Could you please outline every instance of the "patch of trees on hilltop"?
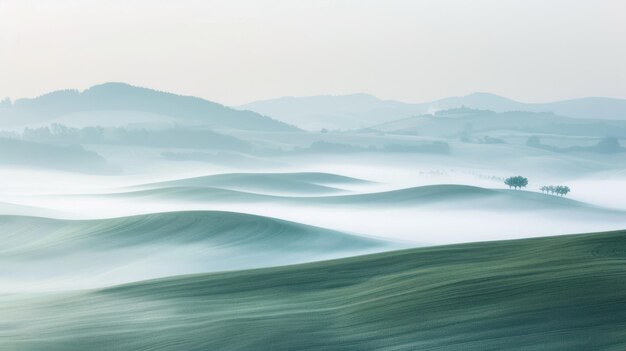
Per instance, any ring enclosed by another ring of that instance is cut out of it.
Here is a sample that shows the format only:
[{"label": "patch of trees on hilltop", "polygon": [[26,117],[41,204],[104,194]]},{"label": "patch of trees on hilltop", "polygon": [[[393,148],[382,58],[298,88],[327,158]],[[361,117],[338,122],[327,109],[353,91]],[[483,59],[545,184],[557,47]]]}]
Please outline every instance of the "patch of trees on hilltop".
[{"label": "patch of trees on hilltop", "polygon": [[551,186],[542,186],[540,189],[542,192],[559,195],[560,196],[564,196],[568,194],[571,190],[568,186],[564,186],[560,185],[556,186],[549,185]]},{"label": "patch of trees on hilltop", "polygon": [[[518,189],[522,189],[528,185],[528,179],[524,177],[520,176],[512,176],[514,177],[509,177],[504,180],[504,184],[511,188]],[[559,185],[555,186],[549,185],[551,186],[543,186],[540,188],[541,192],[563,196],[567,195],[571,190],[568,186]]]}]

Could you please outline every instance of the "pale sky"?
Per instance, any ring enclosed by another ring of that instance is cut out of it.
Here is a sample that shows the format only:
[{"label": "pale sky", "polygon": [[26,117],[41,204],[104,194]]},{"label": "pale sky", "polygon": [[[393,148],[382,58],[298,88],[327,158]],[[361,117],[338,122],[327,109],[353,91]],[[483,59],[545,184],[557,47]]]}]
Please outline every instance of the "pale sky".
[{"label": "pale sky", "polygon": [[479,91],[490,92],[527,102],[538,102],[586,96],[626,97],[626,0],[429,0],[222,0],[0,0],[0,97],[30,97],[61,88],[82,89],[111,80],[199,97],[231,105],[286,95],[295,96],[365,92],[387,99],[418,102]]}]

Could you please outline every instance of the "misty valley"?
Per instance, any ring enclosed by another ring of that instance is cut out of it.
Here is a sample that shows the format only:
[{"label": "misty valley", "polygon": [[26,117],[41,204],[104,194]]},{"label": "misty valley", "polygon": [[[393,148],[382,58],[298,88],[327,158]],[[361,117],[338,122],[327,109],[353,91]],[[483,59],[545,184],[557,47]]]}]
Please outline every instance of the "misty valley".
[{"label": "misty valley", "polygon": [[619,350],[626,342],[622,327],[626,316],[625,274],[626,238],[626,99],[586,98],[528,105],[485,92],[417,104],[378,99],[367,94],[279,98],[230,107],[208,100],[119,83],[106,83],[83,90],[60,90],[32,98],[2,101],[0,108],[0,350],[199,350],[221,349],[342,350],[490,350],[513,344],[524,350],[596,349]]}]

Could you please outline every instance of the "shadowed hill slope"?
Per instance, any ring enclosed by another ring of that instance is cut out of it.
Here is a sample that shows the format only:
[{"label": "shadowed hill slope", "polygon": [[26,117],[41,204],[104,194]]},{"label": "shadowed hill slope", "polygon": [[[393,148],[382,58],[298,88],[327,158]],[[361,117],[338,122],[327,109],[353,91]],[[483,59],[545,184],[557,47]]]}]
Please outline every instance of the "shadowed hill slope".
[{"label": "shadowed hill slope", "polygon": [[497,209],[567,209],[593,211],[618,212],[567,198],[530,191],[485,188],[467,185],[451,184],[430,185],[380,192],[357,194],[315,196],[315,197],[270,195],[244,191],[202,186],[180,186],[174,181],[172,186],[135,191],[101,195],[87,195],[123,199],[127,198],[138,199],[142,198],[158,201],[166,201],[170,200],[215,203],[224,201],[245,203],[266,201],[278,204],[309,205],[330,205],[358,207],[393,206],[399,207],[414,206],[438,206],[450,208]]},{"label": "shadowed hill slope", "polygon": [[386,242],[271,218],[230,212],[192,211],[155,214],[99,220],[64,220],[30,217],[0,216],[2,246],[0,252],[0,286],[4,288],[27,287],[31,285],[40,289],[79,286],[101,286],[144,279],[180,274],[273,266],[380,251],[399,246]]},{"label": "shadowed hill slope", "polygon": [[622,350],[626,345],[626,335],[622,332],[626,321],[626,274],[623,266],[626,259],[626,231],[458,245],[415,249],[302,265],[218,274],[188,276],[136,283],[102,290],[30,298],[25,300],[0,299],[5,322],[0,332],[4,346],[11,350],[129,350],[146,349],[171,350],[190,349],[235,350],[271,349],[276,350],[357,350],[370,349],[393,350],[461,350],[466,351],[514,349],[535,351],[556,350]]}]

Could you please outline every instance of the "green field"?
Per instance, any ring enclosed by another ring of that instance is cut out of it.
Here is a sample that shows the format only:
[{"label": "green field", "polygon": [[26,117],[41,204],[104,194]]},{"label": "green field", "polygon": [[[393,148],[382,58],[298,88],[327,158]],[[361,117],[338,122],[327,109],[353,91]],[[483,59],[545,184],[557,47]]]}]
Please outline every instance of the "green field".
[{"label": "green field", "polygon": [[106,286],[175,275],[267,267],[324,260],[409,247],[395,243],[267,217],[238,213],[214,211],[185,211],[150,214],[118,218],[85,220],[71,220],[16,216],[0,216],[0,293],[39,291],[54,289],[71,290]]},{"label": "green field", "polygon": [[626,231],[612,232],[412,249],[309,264],[212,274],[191,275],[136,283],[99,290],[32,296],[0,296],[0,350],[371,350],[626,350]]}]

